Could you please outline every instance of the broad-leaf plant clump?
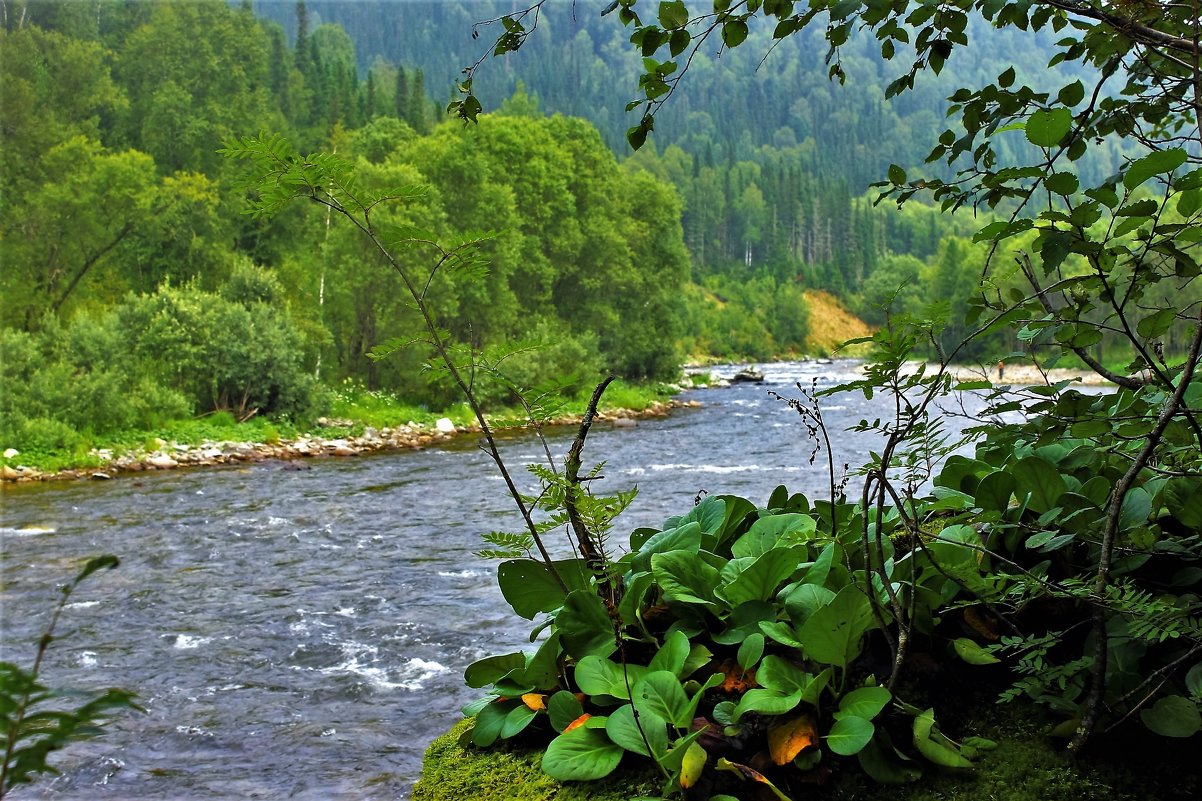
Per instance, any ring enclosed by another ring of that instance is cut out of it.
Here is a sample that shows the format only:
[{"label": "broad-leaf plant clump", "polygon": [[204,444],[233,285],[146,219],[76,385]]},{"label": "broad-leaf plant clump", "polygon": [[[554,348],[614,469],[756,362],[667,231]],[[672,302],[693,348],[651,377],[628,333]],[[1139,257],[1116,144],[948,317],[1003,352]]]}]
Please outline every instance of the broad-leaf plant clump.
[{"label": "broad-leaf plant clump", "polygon": [[[884,59],[909,62],[887,94],[900,95],[989,26],[1052,34],[1058,44],[1050,70],[1029,76],[1020,64],[986,86],[953,94],[950,126],[929,153],[930,173],[918,177],[895,165],[881,185],[881,201],[928,194],[947,210],[972,206],[984,217],[977,239],[990,247],[964,345],[946,347],[947,305],[935,302],[920,316],[895,317],[870,339],[874,349],[860,381],[786,399],[827,455],[829,498],[813,501],[780,488],[761,506],[735,496],[709,495],[683,514],[613,545],[612,522],[634,494],[593,494],[600,469],[581,474],[582,452],[604,381],[564,463],[532,468],[542,487],[534,498],[517,490],[475,397],[476,379],[505,381],[504,356],[453,345],[427,293],[449,271],[475,275],[484,266],[472,237],[446,244],[387,219],[381,210],[412,195],[411,188],[368,193],[356,183],[353,166],[324,153],[304,157],[276,136],[231,141],[225,153],[251,162],[255,213],[273,213],[295,198],[316,201],[355,224],[404,280],[443,370],[466,395],[524,521],[524,532],[487,534],[485,556],[500,558],[499,587],[517,614],[534,622],[530,651],[488,657],[467,668],[466,681],[487,694],[467,709],[474,722],[464,739],[480,747],[518,738],[545,743],[543,770],[559,780],[596,780],[641,759],[663,774],[663,794],[728,801],[749,785],[782,799],[801,797],[807,784],[853,768],[884,784],[912,782],[931,770],[968,770],[993,742],[945,733],[910,668],[916,652],[981,672],[1010,671],[999,701],[1025,700],[1048,707],[1073,754],[1108,732],[1138,726],[1166,738],[1197,738],[1202,728],[1202,384],[1197,374],[1202,343],[1202,131],[1202,1],[1105,3],[1095,0],[782,0],[699,3],[618,0],[610,5],[645,60],[630,145],[642,147],[698,48],[739,48],[755,26],[769,26],[777,40],[811,25],[824,26],[832,78],[843,80],[839,49],[855,32],[876,36]],[[1114,384],[1110,391],[1084,392],[1067,382],[1017,389],[987,381],[955,381],[948,369],[967,344],[1003,330],[1018,347],[1000,359],[1094,370]],[[856,426],[881,437],[870,463],[838,478],[820,403],[836,390],[889,397],[894,413]],[[1116,138],[1126,155],[1107,179],[1085,187],[1073,168],[1097,142]],[[496,55],[519,49],[545,9],[542,1],[500,19]],[[939,407],[970,391],[985,399],[963,439],[947,434]],[[471,122],[483,111],[471,81],[482,60],[467,69],[451,111]],[[1104,333],[1124,339],[1130,363],[1105,364],[1094,349]],[[1028,158],[1002,164],[993,147],[999,137],[1021,137]],[[566,530],[574,557],[554,558],[546,538]],[[910,359],[923,347],[939,356],[918,366]]]},{"label": "broad-leaf plant clump", "polygon": [[[921,177],[894,165],[880,186],[882,200],[928,195],[948,210],[971,206],[984,217],[977,239],[990,247],[965,344],[945,348],[946,309],[933,303],[925,316],[894,318],[880,331],[864,378],[840,389],[891,395],[897,414],[858,426],[881,434],[882,448],[858,473],[860,490],[849,499],[831,474],[831,499],[812,503],[780,488],[763,508],[737,497],[711,497],[656,530],[636,530],[621,557],[540,564],[522,558],[501,563],[500,587],[520,615],[541,618],[537,651],[487,658],[468,669],[467,681],[492,693],[467,710],[476,715],[470,741],[485,746],[537,726],[552,735],[542,767],[558,779],[590,779],[610,774],[627,752],[654,761],[665,774],[665,791],[706,797],[718,772],[765,785],[782,798],[807,778],[853,759],[870,777],[885,783],[911,781],[932,766],[964,769],[987,743],[942,735],[932,710],[909,705],[901,682],[912,645],[946,640],[946,651],[973,665],[1004,664],[1014,675],[1001,700],[1027,699],[1051,708],[1074,754],[1093,737],[1132,724],[1169,738],[1197,737],[1202,727],[1202,382],[1197,375],[1202,339],[1202,266],[1202,4],[1084,0],[765,0],[699,2],[618,0],[602,12],[616,14],[645,60],[629,143],[639,149],[654,129],[655,115],[686,78],[692,52],[740,47],[758,25],[780,40],[810,25],[825,26],[831,78],[844,81],[839,49],[854,34],[876,36],[884,59],[909,63],[886,94],[900,95],[991,26],[1052,35],[1057,51],[1045,74],[1016,65],[982,88],[958,90],[950,99],[951,126],[935,143]],[[1009,330],[1018,348],[998,357],[1097,372],[1116,389],[1088,394],[1063,381],[1018,391],[986,380],[954,383],[947,369],[968,341]],[[937,399],[968,390],[986,396],[972,456],[955,455],[933,412]],[[1074,167],[1099,143],[1117,139],[1125,156],[1106,180],[1084,186]],[[547,3],[502,17],[496,55],[519,50]],[[467,69],[451,111],[470,122],[482,111],[471,78],[484,59]],[[817,397],[806,393],[792,402],[812,434],[826,436]],[[1094,348],[1105,333],[1122,337],[1129,357],[1125,364],[1104,363]],[[1000,137],[1020,137],[1028,158],[1003,164],[994,148]],[[907,361],[921,345],[939,356],[916,371]],[[953,615],[964,621],[957,633],[940,625]]]}]

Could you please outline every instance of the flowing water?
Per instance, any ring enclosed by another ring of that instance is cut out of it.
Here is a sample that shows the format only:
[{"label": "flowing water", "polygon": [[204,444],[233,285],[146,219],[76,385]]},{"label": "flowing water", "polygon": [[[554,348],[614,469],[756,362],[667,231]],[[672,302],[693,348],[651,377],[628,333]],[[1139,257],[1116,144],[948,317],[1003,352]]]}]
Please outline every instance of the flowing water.
[{"label": "flowing water", "polygon": [[[463,667],[477,658],[522,647],[531,625],[513,614],[496,589],[491,564],[473,556],[483,531],[520,528],[494,467],[469,437],[447,448],[353,458],[142,474],[110,481],[16,486],[3,491],[0,611],[3,631],[1,659],[28,665],[61,583],[90,555],[115,553],[122,566],[89,579],[71,599],[43,673],[53,686],[123,687],[137,692],[145,712],[122,715],[97,739],[73,745],[52,759],[64,773],[16,791],[15,799],[396,799],[408,796],[428,741],[447,729],[477,692],[462,686]],[[604,490],[639,486],[640,494],[617,528],[626,531],[687,511],[700,491],[735,493],[762,503],[778,483],[813,497],[825,496],[828,481],[824,459],[809,465],[811,446],[795,412],[767,392],[798,395],[794,382],[827,384],[850,377],[854,363],[767,365],[766,383],[686,393],[705,405],[631,427],[594,426],[584,460],[606,460]],[[824,410],[838,465],[863,462],[877,438],[842,431],[860,419],[888,415],[888,402],[848,394],[826,399]],[[515,466],[541,458],[537,441],[524,437],[505,443],[506,459]],[[552,450],[561,459],[573,432],[562,430],[551,436]]]}]

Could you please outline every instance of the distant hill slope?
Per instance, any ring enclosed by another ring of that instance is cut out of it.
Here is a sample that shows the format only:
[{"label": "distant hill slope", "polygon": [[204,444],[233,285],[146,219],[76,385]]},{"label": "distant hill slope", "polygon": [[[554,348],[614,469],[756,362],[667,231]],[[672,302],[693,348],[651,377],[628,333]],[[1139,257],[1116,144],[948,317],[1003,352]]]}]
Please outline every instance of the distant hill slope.
[{"label": "distant hill slope", "polygon": [[865,322],[849,312],[837,298],[825,291],[806,291],[805,298],[810,310],[810,329],[807,341],[807,352],[817,354],[831,352],[841,344],[850,339],[872,335],[872,330]]}]

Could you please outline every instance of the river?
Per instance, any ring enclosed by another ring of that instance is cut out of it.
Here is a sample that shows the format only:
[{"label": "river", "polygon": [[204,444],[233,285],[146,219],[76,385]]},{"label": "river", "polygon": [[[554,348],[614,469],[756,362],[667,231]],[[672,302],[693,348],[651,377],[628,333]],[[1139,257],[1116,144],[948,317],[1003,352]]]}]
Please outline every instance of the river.
[{"label": "river", "polygon": [[[121,715],[101,738],[74,744],[51,759],[64,772],[14,792],[13,799],[395,799],[408,797],[427,743],[458,719],[458,708],[477,694],[462,685],[462,668],[483,655],[519,648],[531,625],[513,615],[494,585],[493,565],[472,555],[485,531],[520,527],[490,461],[468,437],[447,448],[290,464],[270,461],[249,466],[139,474],[110,481],[10,486],[4,491],[0,596],[4,659],[28,666],[60,585],[88,555],[115,553],[122,566],[89,579],[72,598],[44,667],[47,682],[84,688],[119,686],[135,691],[146,712]],[[780,482],[811,497],[826,495],[825,461],[809,465],[810,443],[796,413],[767,392],[798,395],[793,382],[818,379],[820,387],[851,376],[855,363],[766,365],[766,383],[685,393],[705,405],[631,427],[595,426],[584,461],[606,460],[604,490],[638,485],[641,494],[618,524],[619,533],[687,511],[700,491],[742,494],[761,504]],[[828,399],[823,406],[839,463],[860,464],[878,439],[842,431],[859,420],[888,414],[888,401],[847,394]],[[539,459],[537,442],[527,437],[506,442],[506,457],[513,466]],[[551,448],[562,459],[573,432],[553,434]]]}]

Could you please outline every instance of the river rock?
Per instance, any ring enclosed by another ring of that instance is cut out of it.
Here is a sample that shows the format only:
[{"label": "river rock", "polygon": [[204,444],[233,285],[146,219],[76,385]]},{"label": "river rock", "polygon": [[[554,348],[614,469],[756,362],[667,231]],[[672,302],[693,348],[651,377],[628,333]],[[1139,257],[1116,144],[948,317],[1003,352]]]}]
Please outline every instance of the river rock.
[{"label": "river rock", "polygon": [[14,458],[14,457],[19,455],[20,453],[17,449],[9,447],[3,451],[3,458],[8,459]]},{"label": "river rock", "polygon": [[167,469],[177,467],[179,463],[173,458],[164,454],[160,454],[152,457],[147,460],[147,464],[157,469]]},{"label": "river rock", "polygon": [[15,480],[19,477],[20,473],[8,465],[0,466],[0,478],[11,481]]},{"label": "river rock", "polygon": [[112,476],[107,473],[103,472],[94,472],[89,475],[91,480],[111,480]]},{"label": "river rock", "polygon": [[342,445],[335,446],[332,452],[334,456],[350,456],[357,455],[358,451],[354,448],[344,444]]},{"label": "river rock", "polygon": [[452,434],[456,433],[456,428],[453,422],[448,418],[443,417],[437,420],[435,424],[436,430],[444,434]]}]

